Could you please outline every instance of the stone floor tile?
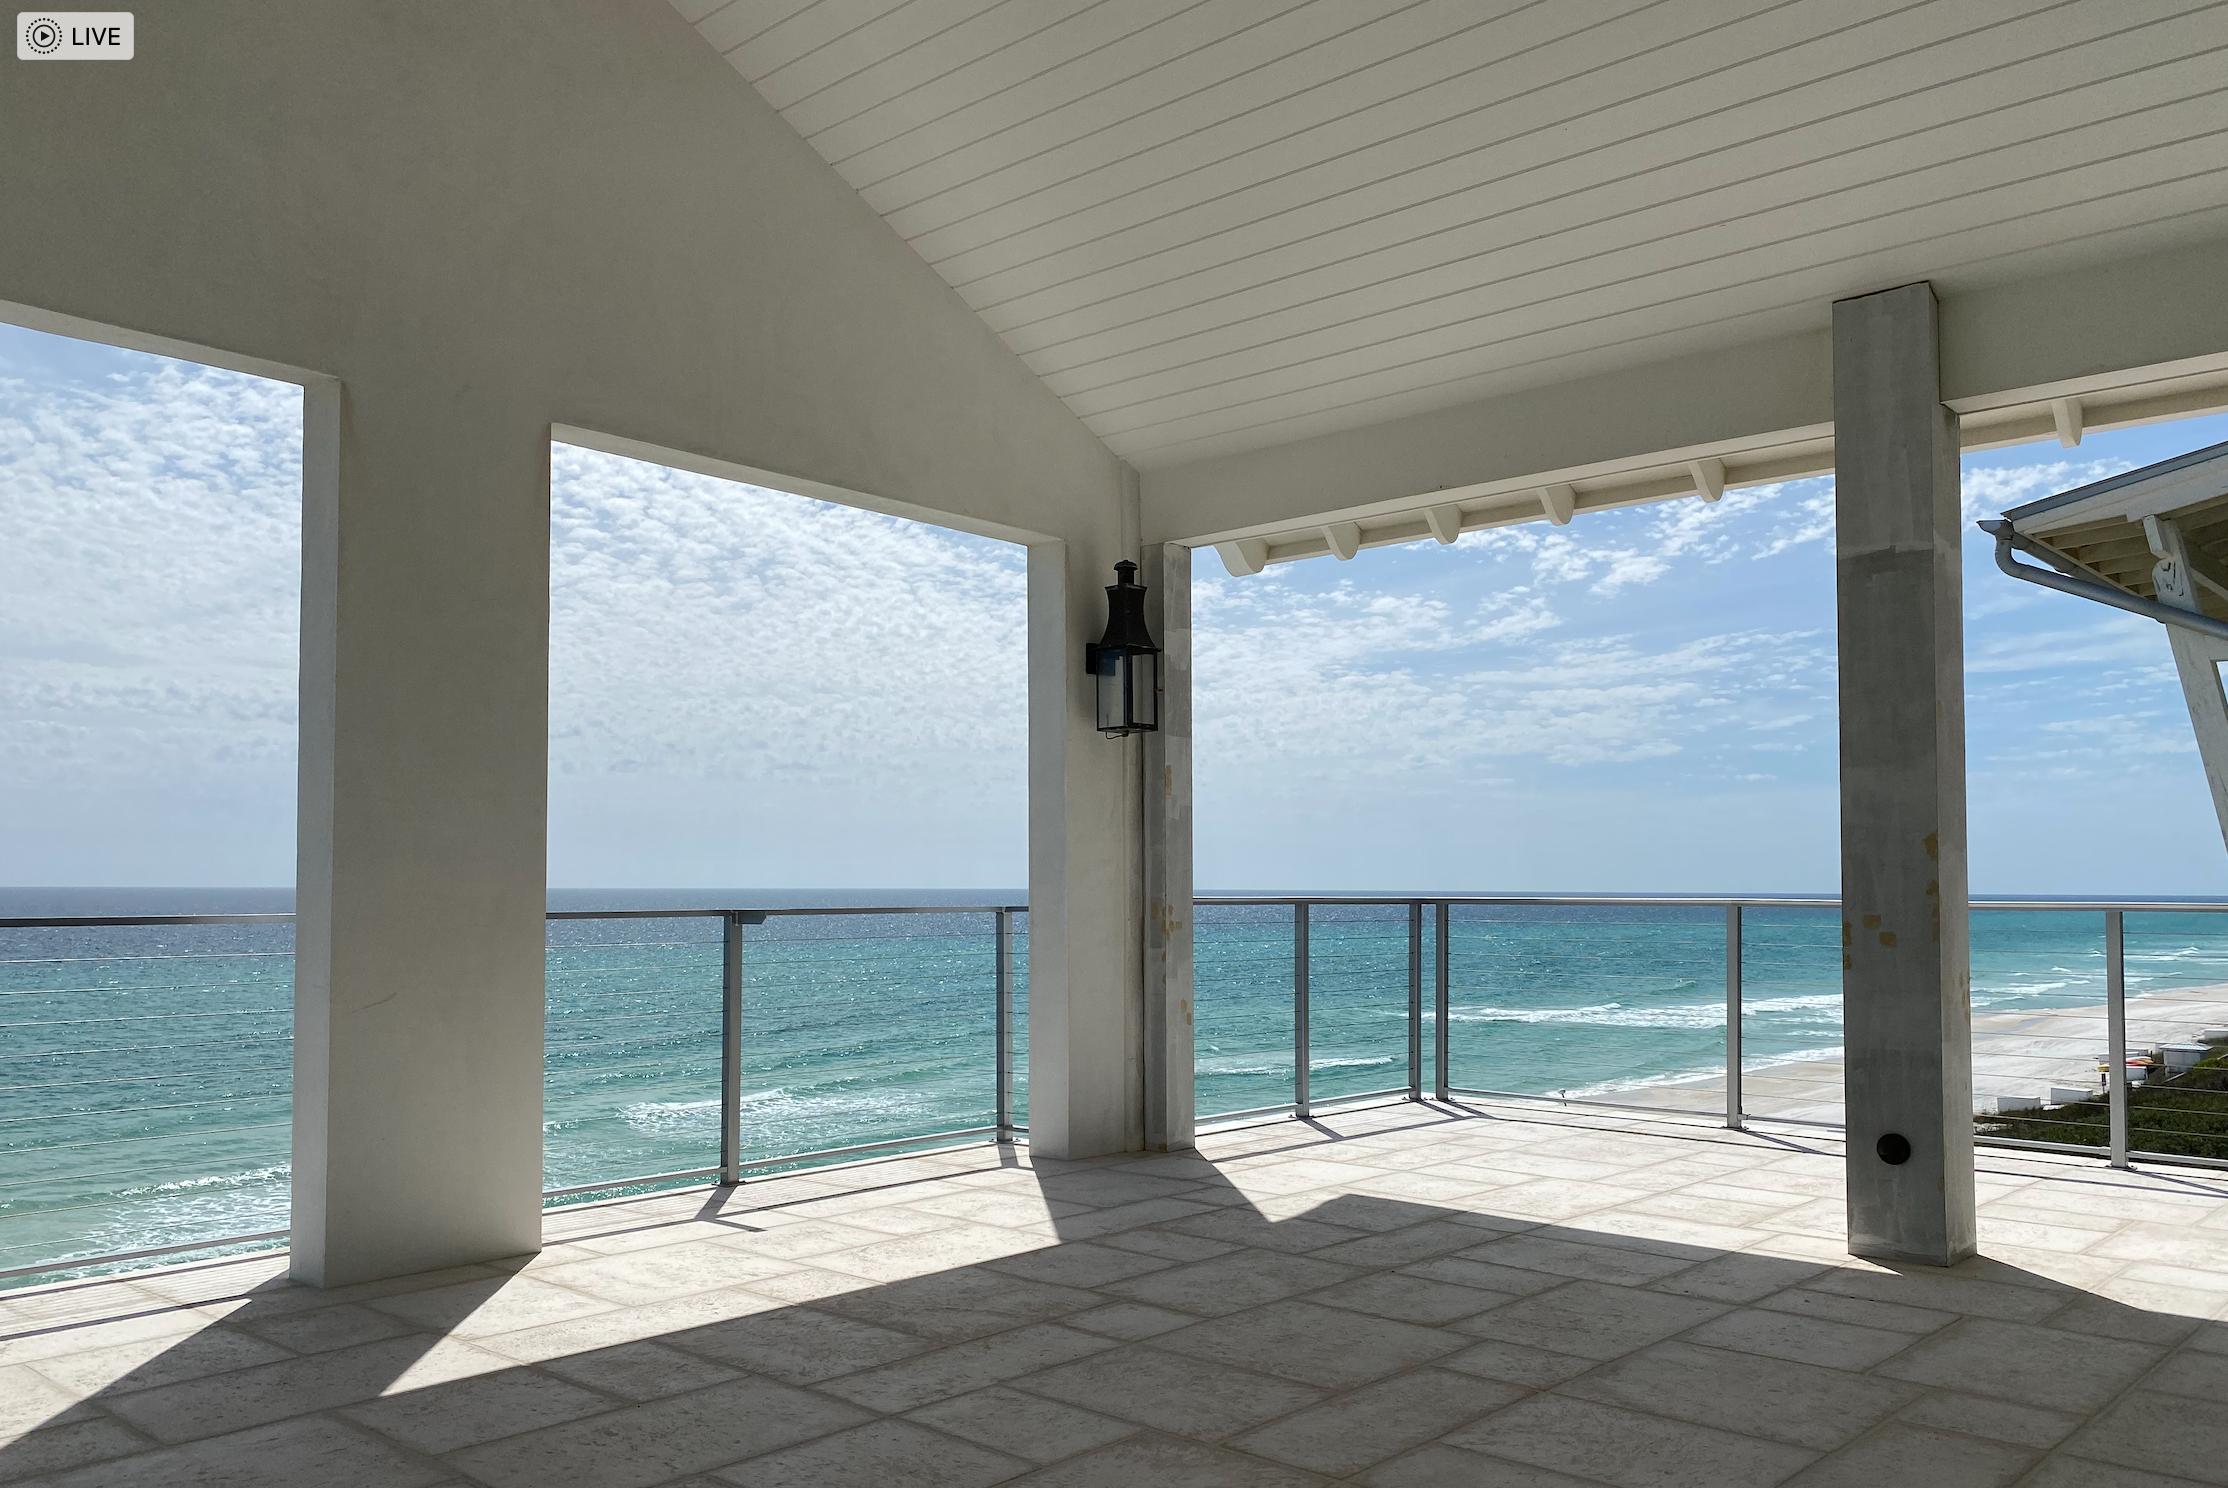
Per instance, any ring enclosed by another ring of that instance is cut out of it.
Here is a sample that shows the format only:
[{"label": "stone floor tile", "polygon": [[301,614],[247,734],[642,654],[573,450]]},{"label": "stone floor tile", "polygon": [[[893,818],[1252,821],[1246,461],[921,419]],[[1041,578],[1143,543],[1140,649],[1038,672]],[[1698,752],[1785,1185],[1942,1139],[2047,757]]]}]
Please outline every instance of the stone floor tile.
[{"label": "stone floor tile", "polygon": [[1701,1348],[1685,1342],[1666,1342],[1617,1360],[1559,1387],[1561,1393],[1655,1413],[1819,1451],[1833,1450],[1916,1398],[1918,1391],[1907,1384],[1788,1360]]},{"label": "stone floor tile", "polygon": [[82,1419],[91,1414],[91,1408],[82,1402],[100,1387],[73,1386],[48,1379],[30,1365],[0,1366],[0,1446],[38,1428]]},{"label": "stone floor tile", "polygon": [[1031,1280],[1067,1287],[1092,1288],[1165,1268],[1176,1262],[1132,1251],[1084,1242],[1069,1242],[988,1263],[986,1269]]},{"label": "stone floor tile", "polygon": [[368,1306],[401,1318],[423,1330],[460,1338],[497,1333],[611,1311],[617,1304],[535,1278],[498,1277],[369,1299]]},{"label": "stone floor tile", "polygon": [[1193,1315],[1150,1306],[1142,1303],[1116,1302],[1065,1317],[1063,1324],[1127,1342],[1150,1337],[1192,1324],[1197,1320]]},{"label": "stone floor tile", "polygon": [[1472,1336],[1605,1360],[1617,1357],[1697,1325],[1728,1310],[1723,1304],[1588,1281],[1572,1281],[1557,1289],[1515,1301],[1452,1326]]},{"label": "stone floor tile", "polygon": [[1311,1301],[1410,1323],[1438,1325],[1468,1317],[1510,1301],[1508,1294],[1393,1272],[1364,1276],[1309,1295]]},{"label": "stone floor tile", "polygon": [[1637,1188],[1555,1179],[1540,1179],[1490,1191],[1486,1198],[1495,1214],[1527,1220],[1572,1220],[1589,1213],[1616,1208],[1646,1195]]},{"label": "stone floor tile", "polygon": [[713,1473],[714,1480],[747,1488],[881,1488],[901,1483],[911,1488],[979,1488],[1008,1479],[1030,1465],[1020,1459],[902,1420],[884,1419],[760,1456]]},{"label": "stone floor tile", "polygon": [[1155,1347],[1334,1389],[1350,1388],[1456,1351],[1469,1341],[1460,1334],[1322,1306],[1302,1298],[1207,1321],[1153,1339]]},{"label": "stone floor tile", "polygon": [[795,1262],[718,1241],[705,1240],[610,1256],[598,1256],[549,1267],[537,1273],[538,1279],[609,1303],[632,1306],[735,1286],[795,1268]]},{"label": "stone floor tile", "polygon": [[880,1412],[898,1412],[1038,1371],[1108,1349],[1113,1343],[1103,1337],[1051,1324],[1030,1324],[1002,1333],[957,1344],[825,1382],[822,1389]]},{"label": "stone floor tile", "polygon": [[1230,1253],[1240,1247],[1203,1237],[1150,1228],[1134,1228],[1101,1236],[1098,1242],[1110,1247],[1176,1262],[1199,1261]]},{"label": "stone floor tile", "polygon": [[1357,1275],[1356,1269],[1308,1256],[1288,1255],[1249,1249],[1119,1282],[1102,1289],[1109,1294],[1203,1316],[1217,1316],[1324,1287]]},{"label": "stone floor tile", "polygon": [[1015,1381],[1018,1388],[1176,1434],[1218,1439],[1321,1400],[1322,1391],[1290,1381],[1168,1352],[1147,1345],[1134,1344]]},{"label": "stone floor tile", "polygon": [[11,1483],[144,1452],[153,1444],[145,1437],[109,1418],[71,1419],[68,1424],[49,1425],[14,1435],[0,1433],[0,1483]]},{"label": "stone floor tile", "polygon": [[1549,1290],[1566,1283],[1567,1277],[1454,1256],[1444,1256],[1403,1266],[1397,1274],[1421,1277],[1516,1296],[1525,1296]]},{"label": "stone floor tile", "polygon": [[2219,1485],[2228,1484],[2228,1419],[2224,1419],[2218,1398],[2202,1404],[2187,1397],[2140,1388],[2129,1392],[2064,1443],[2066,1453],[2145,1471],[2176,1475],[2199,1482]]},{"label": "stone floor tile", "polygon": [[1049,1200],[1067,1201],[1095,1208],[1108,1208],[1137,1202],[1185,1197],[1195,1192],[1201,1185],[1191,1178],[1158,1176],[1142,1171],[1131,1172],[1121,1168],[1101,1168],[1069,1171],[1043,1178],[1038,1186]]},{"label": "stone floor tile", "polygon": [[1356,1479],[1368,1488],[1598,1488],[1598,1484],[1545,1469],[1487,1457],[1457,1448],[1434,1444],[1382,1464]]},{"label": "stone floor tile", "polygon": [[1911,1346],[1914,1338],[1909,1334],[1758,1308],[1745,1308],[1705,1322],[1685,1335],[1687,1342],[1847,1370],[1866,1370]]},{"label": "stone floor tile", "polygon": [[41,1480],[39,1488],[303,1488],[307,1485],[344,1485],[348,1488],[431,1488],[449,1477],[441,1469],[337,1420],[312,1416],[86,1466]]},{"label": "stone floor tile", "polygon": [[1254,1457],[1200,1444],[1143,1433],[1015,1479],[1014,1488],[1184,1488],[1318,1488],[1331,1480]]},{"label": "stone floor tile", "polygon": [[2006,1488],[2038,1460],[2039,1453],[2022,1448],[1890,1421],[1788,1479],[1787,1488],[1877,1488],[1883,1484],[1923,1484],[1927,1488]]},{"label": "stone floor tile", "polygon": [[1628,1488],[1761,1488],[1777,1484],[1819,1455],[1810,1450],[1561,1395],[1536,1395],[1448,1435],[1447,1444]]},{"label": "stone floor tile", "polygon": [[2228,1355],[2195,1349],[2183,1349],[2172,1354],[2140,1382],[2143,1389],[2217,1402],[2228,1401]]},{"label": "stone floor tile", "polygon": [[594,1484],[598,1488],[647,1488],[684,1474],[706,1473],[744,1459],[866,1422],[868,1414],[844,1403],[768,1380],[746,1379],[650,1403],[630,1406],[463,1450],[450,1459],[472,1479],[496,1488],[547,1488],[554,1484]]},{"label": "stone floor tile", "polygon": [[104,1406],[133,1426],[167,1443],[236,1431],[313,1411],[366,1402],[390,1392],[427,1386],[512,1367],[511,1361],[460,1342],[415,1335],[271,1363],[105,1399]]},{"label": "stone floor tile", "polygon": [[994,1386],[926,1405],[910,1413],[910,1418],[995,1450],[1039,1462],[1049,1462],[1119,1439],[1136,1431],[1135,1424],[1116,1420],[1069,1404],[1024,1393],[1006,1386]]},{"label": "stone floor tile", "polygon": [[1806,1284],[1807,1288],[1853,1297],[2012,1322],[2038,1322],[2063,1305],[2067,1295],[2061,1290],[2036,1288],[1912,1268],[1905,1271],[1843,1268],[1831,1271]]},{"label": "stone floor tile", "polygon": [[1364,1267],[1389,1269],[1470,1248],[1481,1241],[1476,1228],[1450,1219],[1437,1218],[1331,1245],[1315,1253],[1319,1258]]},{"label": "stone floor tile", "polygon": [[2073,1410],[2095,1410],[2165,1356],[2156,1346],[2079,1335],[2042,1327],[1984,1319],[1968,1319],[1927,1338],[1879,1368],[1880,1374],[1925,1384],[1957,1388],[2040,1406]]},{"label": "stone floor tile", "polygon": [[1534,1389],[1546,1389],[1599,1366],[1601,1361],[1563,1354],[1533,1346],[1484,1341],[1434,1361],[1436,1367],[1451,1369]]},{"label": "stone floor tile", "polygon": [[642,1340],[550,1359],[542,1363],[542,1369],[609,1395],[629,1400],[647,1400],[690,1391],[737,1378],[736,1370],[654,1342]]},{"label": "stone floor tile", "polygon": [[[1216,1206],[1195,1198],[1151,1199],[1078,1213],[1060,1221],[1059,1232],[1064,1240],[1102,1239],[1114,1244],[1114,1237],[1136,1232],[1142,1227],[1209,1212]],[[1195,1254],[1176,1259],[1198,1259],[1201,1255]]]},{"label": "stone floor tile", "polygon": [[120,1344],[43,1359],[31,1366],[58,1384],[85,1394],[146,1389],[293,1357],[287,1349],[224,1327],[206,1327],[190,1335]]},{"label": "stone floor tile", "polygon": [[356,1304],[344,1304],[321,1309],[289,1312],[267,1317],[229,1316],[226,1325],[296,1353],[314,1353],[395,1336],[410,1330],[410,1325],[398,1317]]},{"label": "stone floor tile", "polygon": [[732,1289],[621,1309],[501,1333],[478,1335],[474,1345],[520,1362],[537,1362],[630,1343],[663,1338],[699,1327],[778,1310],[781,1304],[752,1292]]},{"label": "stone floor tile", "polygon": [[1659,1280],[1690,1268],[1699,1256],[1664,1256],[1534,1233],[1517,1235],[1483,1244],[1461,1253],[1462,1258],[1575,1278],[1631,1286]]},{"label": "stone floor tile", "polygon": [[1526,1393],[1521,1388],[1469,1375],[1425,1369],[1357,1389],[1235,1437],[1231,1445],[1287,1464],[1336,1477],[1350,1475],[1398,1453],[1423,1445],[1480,1416],[1514,1402]]},{"label": "stone floor tile", "polygon": [[1932,1391],[1899,1412],[1897,1419],[1917,1425],[1935,1427],[2040,1450],[2057,1445],[2081,1423],[2081,1416],[1955,1391]]},{"label": "stone floor tile", "polygon": [[389,1396],[362,1405],[343,1408],[337,1414],[425,1454],[438,1454],[611,1409],[611,1399],[524,1366],[501,1372]]},{"label": "stone floor tile", "polygon": [[929,1351],[933,1344],[908,1334],[806,1306],[766,1311],[696,1327],[669,1335],[663,1341],[672,1347],[793,1384],[804,1384],[889,1363]]},{"label": "stone floor tile", "polygon": [[1939,1330],[1958,1320],[1956,1313],[1818,1291],[1798,1286],[1758,1300],[1755,1305],[1767,1309],[1920,1336]]},{"label": "stone floor tile", "polygon": [[[191,1336],[210,1328],[214,1320],[200,1312],[164,1303],[151,1312],[128,1311],[110,1319],[76,1319],[36,1322],[0,1336],[0,1365],[31,1363],[63,1355],[137,1344],[153,1344],[142,1356],[151,1357],[160,1352],[165,1342]],[[134,1304],[127,1300],[122,1305],[130,1309]]]},{"label": "stone floor tile", "polygon": [[824,1296],[816,1303],[820,1310],[946,1342],[958,1342],[1004,1330],[1022,1322],[1054,1320],[1101,1304],[1103,1299],[1093,1291],[1011,1276],[982,1265],[902,1281],[856,1288]]},{"label": "stone floor tile", "polygon": [[784,1260],[805,1259],[876,1242],[888,1237],[881,1232],[832,1220],[807,1220],[765,1228],[736,1226],[713,1238],[714,1242],[769,1259]]},{"label": "stone floor tile", "polygon": [[1738,1253],[1715,1256],[1650,1284],[1651,1289],[1733,1303],[1751,1303],[1802,1283],[1828,1269],[1823,1263],[1791,1260],[1765,1255]]},{"label": "stone floor tile", "polygon": [[1249,1208],[1224,1209],[1169,1222],[1160,1228],[1233,1244],[1297,1255],[1365,1237],[1369,1233],[1361,1229],[1302,1218],[1277,1219]]},{"label": "stone floor tile", "polygon": [[2197,1480],[2147,1470],[2125,1467],[2055,1452],[2025,1479],[2019,1488],[2195,1488]]},{"label": "stone floor tile", "polygon": [[815,1259],[820,1267],[880,1282],[893,1282],[938,1273],[1040,1248],[1047,1240],[1016,1230],[988,1225],[941,1221],[933,1229],[901,1235],[862,1247],[832,1252]]}]

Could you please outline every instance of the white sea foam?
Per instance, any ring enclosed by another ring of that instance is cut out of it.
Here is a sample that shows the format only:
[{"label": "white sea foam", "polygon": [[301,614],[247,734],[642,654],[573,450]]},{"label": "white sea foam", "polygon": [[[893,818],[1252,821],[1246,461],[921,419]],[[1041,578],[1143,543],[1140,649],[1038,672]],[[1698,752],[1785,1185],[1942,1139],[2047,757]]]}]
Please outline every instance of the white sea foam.
[{"label": "white sea foam", "polygon": [[[1600,1026],[1663,1029],[1697,1029],[1723,1026],[1726,1012],[1722,1002],[1629,1005],[1614,1001],[1571,1007],[1534,1008],[1494,1005],[1450,1009],[1450,1022],[1467,1022]],[[1743,1004],[1745,1015],[1813,1014],[1828,1022],[1839,1020],[1842,994],[1833,992],[1750,999]]]}]

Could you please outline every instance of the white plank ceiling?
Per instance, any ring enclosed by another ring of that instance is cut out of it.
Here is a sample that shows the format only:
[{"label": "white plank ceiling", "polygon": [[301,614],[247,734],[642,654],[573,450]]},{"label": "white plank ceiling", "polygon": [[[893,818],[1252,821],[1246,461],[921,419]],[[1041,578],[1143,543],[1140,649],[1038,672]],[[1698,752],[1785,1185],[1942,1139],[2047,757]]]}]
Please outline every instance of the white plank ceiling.
[{"label": "white plank ceiling", "polygon": [[1826,322],[1832,297],[1918,277],[1977,282],[2035,262],[2100,257],[2218,227],[2228,198],[2228,3],[2151,0],[673,0],[698,29],[1116,452],[1145,468],[1306,437],[1629,361]]}]

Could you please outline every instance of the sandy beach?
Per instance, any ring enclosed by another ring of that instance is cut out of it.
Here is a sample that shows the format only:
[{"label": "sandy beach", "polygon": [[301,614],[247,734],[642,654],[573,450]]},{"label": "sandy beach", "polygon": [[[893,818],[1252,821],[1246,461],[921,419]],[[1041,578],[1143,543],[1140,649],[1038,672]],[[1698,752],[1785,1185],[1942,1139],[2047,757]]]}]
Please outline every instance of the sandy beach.
[{"label": "sandy beach", "polygon": [[[2107,1047],[2107,1011],[2102,1003],[2081,1007],[1978,1014],[1973,1019],[1975,1109],[1987,1111],[1998,1101],[2048,1100],[2053,1088],[2098,1089],[2098,1062]],[[1749,1116],[1840,1123],[1843,1119],[1843,1063],[1836,1058],[1754,1065],[1743,1072],[1743,1107]],[[2126,1004],[2128,1049],[2133,1054],[2158,1045],[2194,1041],[2200,1030],[2228,1026],[2228,984],[2129,997]],[[1605,1093],[1592,1098],[1665,1109],[1719,1111],[1724,1108],[1724,1078],[1712,1075]]]}]

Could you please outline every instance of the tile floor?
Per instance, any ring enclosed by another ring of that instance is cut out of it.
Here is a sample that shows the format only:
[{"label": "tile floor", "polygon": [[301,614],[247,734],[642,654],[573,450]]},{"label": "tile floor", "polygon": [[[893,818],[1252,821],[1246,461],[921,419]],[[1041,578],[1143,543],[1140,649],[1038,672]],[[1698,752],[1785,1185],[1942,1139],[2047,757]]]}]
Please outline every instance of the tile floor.
[{"label": "tile floor", "polygon": [[652,1485],[989,1485],[1503,1485],[1526,1488],[1800,1485],[2228,1485],[2228,1173],[2114,1174],[2090,1164],[1990,1151],[1981,1171],[1985,1257],[1946,1272],[1872,1267],[1842,1253],[1839,1150],[1830,1142],[1483,1104],[1462,1110],[1404,1106],[1211,1136],[1197,1153],[1065,1165],[987,1147],[552,1214],[549,1247],[533,1259],[328,1292],[291,1287],[271,1257],[0,1297],[0,1482],[162,1488]]}]

